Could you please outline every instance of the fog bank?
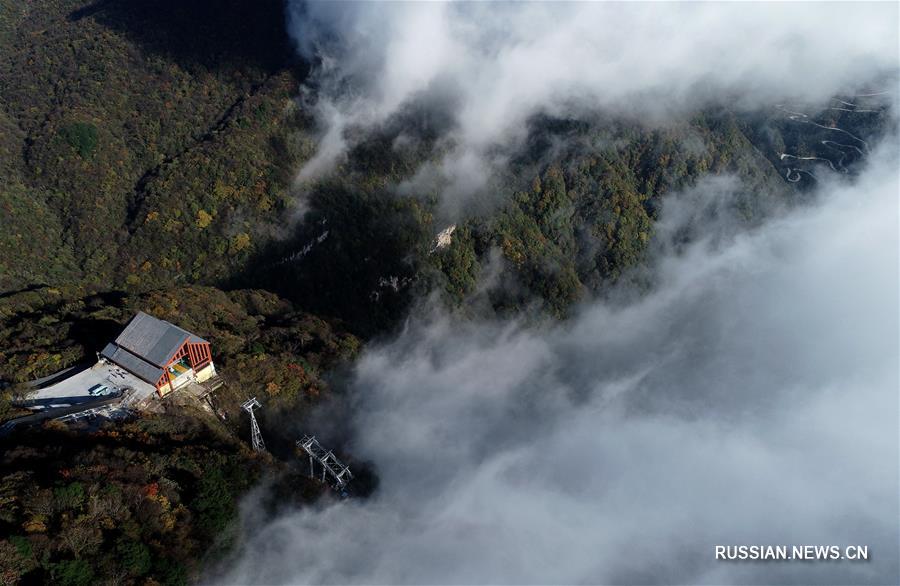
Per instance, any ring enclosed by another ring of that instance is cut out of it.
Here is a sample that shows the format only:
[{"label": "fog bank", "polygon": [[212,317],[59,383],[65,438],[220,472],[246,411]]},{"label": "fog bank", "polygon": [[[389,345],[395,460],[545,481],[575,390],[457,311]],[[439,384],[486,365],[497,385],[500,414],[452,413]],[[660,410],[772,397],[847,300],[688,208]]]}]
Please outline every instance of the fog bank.
[{"label": "fog bank", "polygon": [[[570,322],[541,329],[508,322],[470,323],[442,314],[416,318],[397,339],[367,350],[358,363],[351,392],[350,451],[375,463],[382,484],[374,498],[300,510],[253,529],[244,550],[220,581],[231,583],[501,583],[898,583],[898,367],[898,160],[895,148],[880,154],[857,182],[822,186],[818,205],[792,212],[752,232],[697,243],[657,261],[658,289],[622,308],[592,303]],[[715,562],[715,544],[869,545],[869,562]],[[672,199],[662,225],[678,223],[680,200],[696,205],[696,192]]]},{"label": "fog bank", "polygon": [[577,117],[600,110],[626,113],[652,125],[716,101],[732,108],[756,108],[787,100],[821,103],[837,93],[851,93],[883,72],[895,72],[898,66],[897,35],[898,9],[896,3],[688,3],[311,2],[289,2],[289,29],[301,53],[319,62],[311,81],[323,132],[317,153],[299,173],[302,180],[329,171],[346,151],[348,128],[377,126],[413,103],[440,112],[453,123],[443,138],[448,144],[438,170],[445,196],[465,197],[479,190],[495,165],[502,165],[504,152],[522,138],[528,118],[538,113],[559,117]]},{"label": "fog bank", "polygon": [[[537,325],[510,321],[473,322],[439,309],[416,312],[400,336],[368,346],[354,368],[345,416],[348,452],[374,465],[381,484],[372,498],[308,507],[265,522],[247,514],[243,547],[211,581],[228,583],[431,584],[631,583],[702,584],[900,583],[898,401],[900,382],[898,152],[894,135],[855,179],[828,175],[809,196],[812,205],[777,214],[749,232],[727,214],[734,180],[708,177],[687,193],[668,195],[656,227],[651,292],[613,291],[614,304],[590,300],[567,322]],[[443,198],[468,198],[500,165],[533,116],[628,115],[648,124],[663,123],[714,102],[736,109],[773,106],[784,99],[820,103],[898,68],[897,4],[339,3],[291,2],[291,31],[302,53],[320,59],[310,85],[323,131],[318,153],[299,174],[310,179],[339,163],[348,146],[347,129],[375,127],[414,103],[439,110],[451,120],[437,167]],[[714,545],[869,545],[869,562],[726,562],[714,560]],[[693,243],[670,242],[689,224]]]}]

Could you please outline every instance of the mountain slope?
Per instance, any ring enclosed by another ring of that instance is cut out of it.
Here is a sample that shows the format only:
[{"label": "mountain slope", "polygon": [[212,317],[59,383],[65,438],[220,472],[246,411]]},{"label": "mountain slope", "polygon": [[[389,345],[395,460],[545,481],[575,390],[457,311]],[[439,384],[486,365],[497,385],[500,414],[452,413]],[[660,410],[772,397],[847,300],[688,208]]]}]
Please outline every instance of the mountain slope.
[{"label": "mountain slope", "polygon": [[[293,67],[283,27],[280,2],[268,1],[251,6],[241,2],[82,2],[46,1],[4,6],[0,40],[0,164],[6,180],[0,190],[0,202],[5,212],[0,219],[0,289],[8,290],[40,283],[90,282],[114,285],[138,271],[141,263],[161,264],[170,252],[149,233],[178,237],[184,247],[205,248],[248,231],[255,219],[273,220],[284,207],[285,173],[277,167],[279,159],[290,156],[272,147],[280,133],[279,123],[302,68]],[[217,259],[197,275],[207,278],[241,261]],[[221,184],[230,201],[220,204],[202,200]],[[154,212],[163,217],[159,224],[148,224],[146,217]],[[150,258],[132,251],[139,246],[146,253],[151,240]],[[239,209],[245,217],[232,218],[232,210]],[[59,251],[48,259],[46,250]]]}]

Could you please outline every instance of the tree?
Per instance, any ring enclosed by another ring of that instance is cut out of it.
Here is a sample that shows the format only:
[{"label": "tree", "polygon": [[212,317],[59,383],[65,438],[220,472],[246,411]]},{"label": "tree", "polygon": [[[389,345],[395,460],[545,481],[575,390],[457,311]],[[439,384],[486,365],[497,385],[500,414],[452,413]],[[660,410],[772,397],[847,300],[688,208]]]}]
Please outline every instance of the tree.
[{"label": "tree", "polygon": [[145,575],[150,569],[152,560],[150,550],[142,543],[124,538],[119,541],[116,549],[123,567],[131,576],[138,577]]},{"label": "tree", "polygon": [[85,498],[84,486],[79,482],[73,482],[67,485],[55,488],[53,494],[56,506],[59,510],[74,509],[79,509],[84,502]]},{"label": "tree", "polygon": [[207,470],[200,479],[198,493],[192,504],[194,509],[199,513],[198,524],[203,531],[211,536],[223,531],[233,517],[235,508],[234,498],[230,492],[224,475],[221,469],[217,467],[212,467]]},{"label": "tree", "polygon": [[96,127],[92,124],[84,122],[77,122],[65,127],[61,130],[61,134],[68,144],[76,150],[81,158],[86,159],[93,153],[98,143],[98,132]]},{"label": "tree", "polygon": [[51,573],[55,583],[64,586],[88,586],[92,584],[94,580],[94,573],[88,561],[75,559],[77,560],[67,560],[52,564],[51,569]]},{"label": "tree", "polygon": [[90,526],[85,522],[78,522],[63,530],[60,539],[66,547],[75,555],[76,559],[80,559],[82,554],[86,551],[90,552],[96,549],[103,541],[102,534],[100,530],[94,527]]}]

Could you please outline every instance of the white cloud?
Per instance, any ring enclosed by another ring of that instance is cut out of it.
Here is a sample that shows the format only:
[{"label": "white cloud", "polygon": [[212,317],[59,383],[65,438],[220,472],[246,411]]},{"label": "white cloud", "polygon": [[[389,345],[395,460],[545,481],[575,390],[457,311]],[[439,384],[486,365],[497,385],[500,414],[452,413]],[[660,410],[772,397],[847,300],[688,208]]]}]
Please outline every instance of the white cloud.
[{"label": "white cloud", "polygon": [[[656,291],[621,307],[592,302],[571,322],[542,328],[507,322],[471,323],[445,315],[416,320],[397,339],[368,349],[358,363],[352,389],[351,451],[376,465],[381,485],[373,498],[299,510],[255,529],[234,565],[216,579],[229,583],[707,583],[896,583],[900,574],[898,534],[898,355],[898,158],[895,151],[879,157],[857,182],[824,186],[819,206],[797,210],[751,232],[712,242],[706,239],[658,262]],[[869,545],[870,562],[715,562],[715,544]]]},{"label": "white cloud", "polygon": [[492,147],[508,145],[521,138],[526,120],[538,111],[565,117],[598,110],[629,111],[650,122],[701,106],[708,100],[726,98],[730,107],[754,107],[786,99],[820,101],[898,67],[898,6],[894,3],[661,3],[291,2],[291,30],[305,54],[325,56],[324,65],[315,80],[319,88],[322,122],[329,128],[318,157],[301,173],[302,179],[317,175],[339,159],[345,148],[343,131],[347,126],[379,124],[415,99],[437,92],[450,100],[455,128],[448,138],[455,146],[445,157],[442,171],[449,182],[465,181],[450,192],[463,193],[474,189],[471,158],[489,159]]},{"label": "white cloud", "polygon": [[[447,314],[415,317],[397,338],[368,348],[357,364],[350,394],[349,451],[375,465],[381,483],[374,497],[306,508],[263,523],[248,517],[250,531],[242,549],[215,581],[230,583],[897,583],[900,578],[898,487],[898,355],[898,157],[895,150],[880,153],[857,181],[821,185],[818,205],[781,215],[749,233],[736,232],[719,203],[734,188],[726,178],[701,182],[695,191],[665,201],[652,292],[627,303],[589,303],[569,322],[541,327],[513,322],[472,323]],[[601,109],[663,120],[714,100],[747,109],[787,98],[815,102],[898,67],[898,8],[895,3],[633,4],[348,3],[292,2],[292,30],[302,50],[326,56],[319,74],[319,107],[329,133],[302,178],[324,172],[343,153],[346,128],[379,124],[417,98],[439,96],[453,117],[449,154],[409,183],[443,175],[444,194],[461,199],[502,160],[495,147],[516,143],[528,117],[538,112],[569,116]],[[715,562],[715,544],[869,545],[872,560],[865,562]],[[665,241],[688,223],[698,240],[679,252]]]}]

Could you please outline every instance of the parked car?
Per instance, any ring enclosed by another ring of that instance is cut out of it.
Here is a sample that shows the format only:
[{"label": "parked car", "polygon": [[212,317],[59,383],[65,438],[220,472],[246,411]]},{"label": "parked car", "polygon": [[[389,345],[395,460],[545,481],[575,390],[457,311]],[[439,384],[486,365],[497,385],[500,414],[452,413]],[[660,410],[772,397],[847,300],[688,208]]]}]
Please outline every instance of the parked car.
[{"label": "parked car", "polygon": [[111,390],[107,385],[101,384],[96,384],[89,389],[89,395],[94,396],[104,396],[110,394]]},{"label": "parked car", "polygon": [[102,396],[113,395],[117,393],[118,389],[114,387],[110,387],[104,386],[104,388],[99,391],[98,391],[96,396]]}]

